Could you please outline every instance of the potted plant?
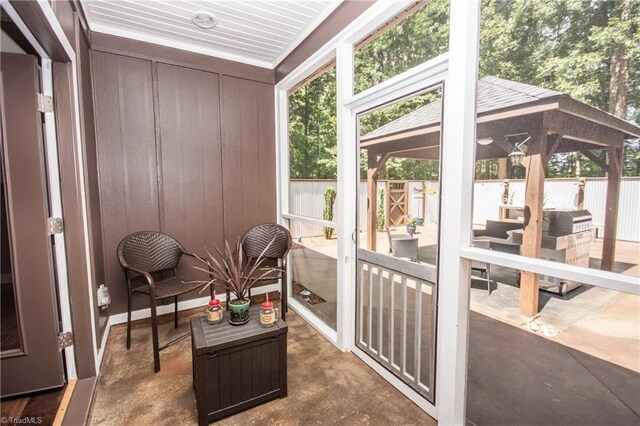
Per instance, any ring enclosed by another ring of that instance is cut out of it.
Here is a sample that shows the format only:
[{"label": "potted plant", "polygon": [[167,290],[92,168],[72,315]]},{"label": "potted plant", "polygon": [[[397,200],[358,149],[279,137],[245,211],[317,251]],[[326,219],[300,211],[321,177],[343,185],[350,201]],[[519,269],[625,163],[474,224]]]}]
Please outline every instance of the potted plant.
[{"label": "potted plant", "polygon": [[405,225],[406,223],[406,230],[408,234],[412,237],[416,230],[417,222],[415,218],[410,215],[407,215]]},{"label": "potted plant", "polygon": [[248,296],[249,289],[259,280],[280,269],[272,267],[261,267],[266,260],[264,255],[274,241],[270,242],[255,260],[251,260],[246,257],[239,236],[235,247],[233,251],[225,237],[224,242],[224,252],[222,252],[214,245],[216,257],[205,247],[207,258],[203,258],[196,255],[197,259],[205,265],[206,269],[195,265],[194,268],[209,274],[209,280],[196,281],[206,284],[201,291],[216,283],[224,285],[226,289],[234,295],[235,299],[227,301],[230,314],[229,322],[233,325],[241,325],[249,322],[249,312],[250,300]]}]

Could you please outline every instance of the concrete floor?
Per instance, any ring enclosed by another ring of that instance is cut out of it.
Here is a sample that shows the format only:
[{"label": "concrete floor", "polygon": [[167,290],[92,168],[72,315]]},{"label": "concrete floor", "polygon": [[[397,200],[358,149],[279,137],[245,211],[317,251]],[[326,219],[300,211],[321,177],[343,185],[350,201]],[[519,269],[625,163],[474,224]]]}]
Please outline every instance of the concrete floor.
[{"label": "concrete floor", "polygon": [[[640,374],[631,370],[478,313],[471,311],[467,411],[468,425],[636,425],[640,423]],[[326,424],[381,424],[431,425],[435,422],[352,354],[339,351],[292,311],[289,316],[288,371],[289,396],[233,416],[219,422],[227,425],[262,423],[289,425]],[[102,425],[143,424],[196,424],[195,396],[192,389],[190,341],[186,339],[161,354],[162,369],[160,373],[153,374],[148,321],[138,321],[134,326],[131,351],[124,348],[125,328],[122,324],[112,327],[94,400],[89,424]],[[200,314],[199,309],[182,314],[179,329],[173,329],[170,315],[163,317],[160,335],[166,339],[188,330],[188,316]]]},{"label": "concrete floor", "polygon": [[[341,424],[349,425],[368,424],[388,425],[392,424],[435,425],[436,421],[427,415],[351,353],[342,353],[291,310],[287,320],[289,325],[288,346],[288,397],[271,402],[220,421],[222,425],[268,424],[273,425]],[[150,331],[147,320],[137,322],[132,333],[132,347],[128,352],[125,347],[126,327],[122,325],[112,327],[109,337],[90,417],[90,425],[121,425],[125,424],[156,425],[182,425],[197,424],[195,396],[192,387],[190,339],[186,339],[161,353],[161,372],[154,374],[152,356]],[[188,331],[188,316],[201,314],[199,309],[182,314],[179,329],[173,329],[171,316],[164,316],[160,330],[161,341]]]},{"label": "concrete floor", "polygon": [[564,426],[611,425],[620,426],[640,424],[640,377],[638,373],[560,344],[532,333],[472,311],[470,324],[467,405],[467,422],[477,425],[527,425]]},{"label": "concrete floor", "polygon": [[[640,423],[640,374],[615,362],[574,349],[521,328],[472,311],[470,333],[467,411],[468,425],[636,425]],[[247,424],[267,422],[271,424],[395,424],[428,425],[435,422],[352,354],[339,351],[292,311],[289,316],[288,371],[289,396],[225,419],[220,424]],[[134,323],[131,350],[124,349],[125,326],[112,326],[90,417],[90,424],[102,425],[141,424],[196,424],[195,396],[192,389],[190,340],[186,339],[161,353],[162,372],[153,374],[149,326],[147,320]],[[201,314],[199,309],[181,313],[180,328],[173,330],[171,316],[163,316],[160,334],[164,340],[188,331],[188,316]],[[615,351],[605,347],[600,350],[616,358]]]}]

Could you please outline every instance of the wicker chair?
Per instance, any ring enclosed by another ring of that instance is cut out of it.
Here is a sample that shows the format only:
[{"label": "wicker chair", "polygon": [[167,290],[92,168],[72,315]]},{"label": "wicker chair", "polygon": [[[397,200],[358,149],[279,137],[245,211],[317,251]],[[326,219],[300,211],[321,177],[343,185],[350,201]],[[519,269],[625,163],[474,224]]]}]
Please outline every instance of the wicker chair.
[{"label": "wicker chair", "polygon": [[[118,259],[124,271],[128,289],[127,320],[127,330],[126,347],[130,349],[131,335],[131,318],[132,294],[142,294],[148,296],[150,301],[154,363],[155,372],[160,371],[159,352],[189,335],[183,335],[160,347],[158,339],[156,301],[164,299],[173,298],[175,307],[174,320],[174,327],[178,327],[178,296],[202,287],[205,284],[185,282],[176,276],[176,269],[183,255],[196,257],[192,254],[188,253],[180,243],[170,236],[155,231],[144,231],[133,233],[127,236],[119,243],[117,251]],[[172,273],[172,277],[159,279],[158,276],[166,277],[168,273]]]},{"label": "wicker chair", "polygon": [[[283,321],[286,317],[287,308],[287,282],[286,278],[287,262],[287,257],[292,245],[292,240],[290,232],[283,226],[276,224],[267,223],[258,225],[249,230],[242,238],[241,242],[244,252],[248,259],[253,260],[257,259],[266,247],[271,243],[271,245],[264,255],[265,258],[271,260],[277,260],[282,272],[276,271],[268,276],[260,279],[259,281],[268,281],[281,280],[281,314]],[[229,294],[227,291],[227,300],[229,300]]]}]

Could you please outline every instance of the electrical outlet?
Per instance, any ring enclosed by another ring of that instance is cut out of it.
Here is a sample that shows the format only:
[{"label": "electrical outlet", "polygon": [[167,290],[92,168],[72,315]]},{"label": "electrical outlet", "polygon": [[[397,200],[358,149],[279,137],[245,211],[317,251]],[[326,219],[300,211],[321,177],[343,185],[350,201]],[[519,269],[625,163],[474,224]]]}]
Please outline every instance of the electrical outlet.
[{"label": "electrical outlet", "polygon": [[98,306],[102,309],[106,309],[111,302],[111,300],[108,287],[107,287],[103,284],[101,284],[97,291],[97,298]]}]

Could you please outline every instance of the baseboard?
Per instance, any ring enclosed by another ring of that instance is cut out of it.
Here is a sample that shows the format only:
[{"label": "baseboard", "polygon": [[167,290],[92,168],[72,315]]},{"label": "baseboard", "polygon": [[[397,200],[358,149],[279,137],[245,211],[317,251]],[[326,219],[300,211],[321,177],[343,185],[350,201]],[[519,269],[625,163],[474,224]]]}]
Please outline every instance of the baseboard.
[{"label": "baseboard", "polygon": [[[182,311],[200,307],[204,308],[207,304],[211,296],[207,296],[199,298],[182,301],[179,301],[177,310]],[[257,287],[252,290],[252,295],[258,295],[270,292],[280,291],[280,284],[274,284]],[[150,308],[145,308],[131,312],[132,321],[148,318],[151,317]],[[127,312],[123,313],[111,315],[109,319],[109,325],[113,325],[126,323],[127,319]],[[157,314],[162,315],[172,313],[174,308],[174,304],[169,304],[165,305],[157,306]],[[226,301],[226,294],[222,294],[217,297],[222,302]],[[105,337],[108,333],[108,328],[105,332]],[[104,348],[104,344],[101,350]]]}]

